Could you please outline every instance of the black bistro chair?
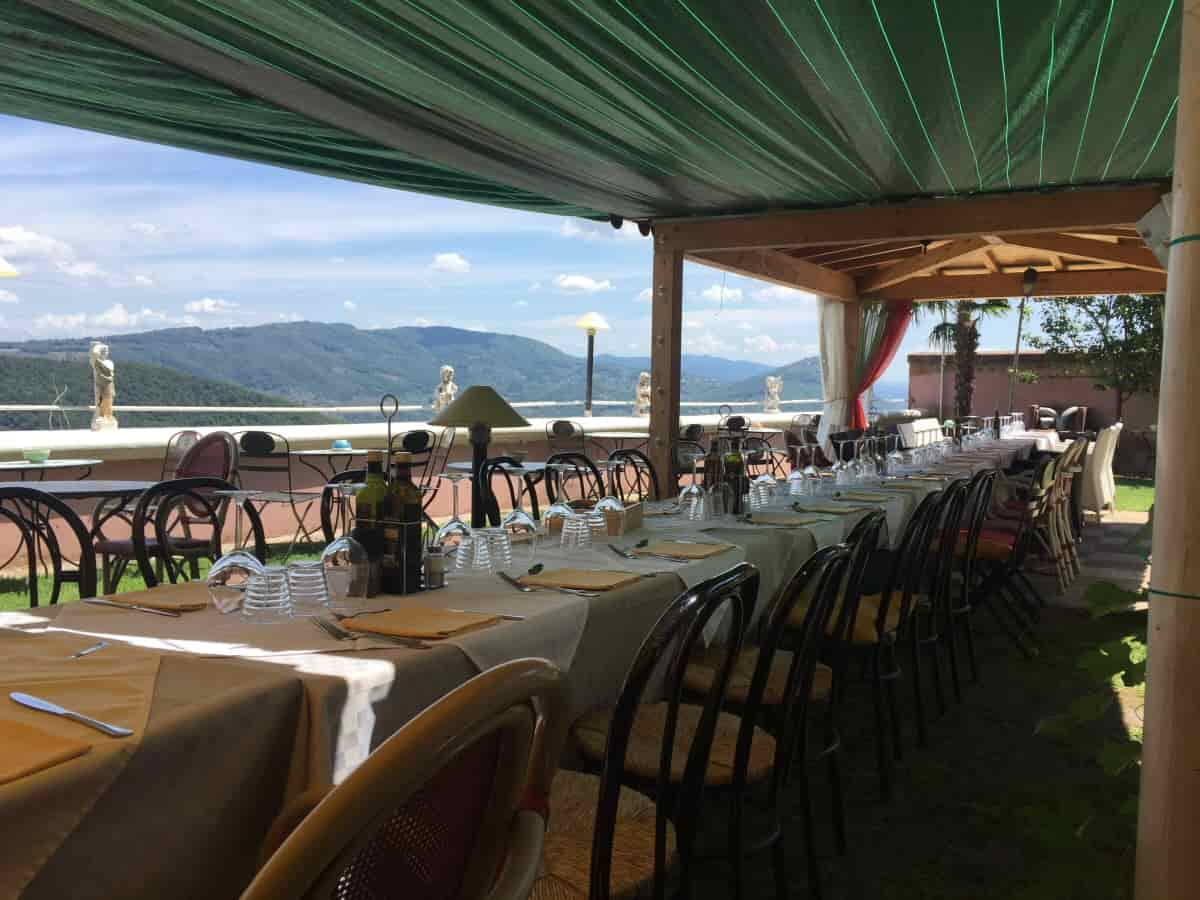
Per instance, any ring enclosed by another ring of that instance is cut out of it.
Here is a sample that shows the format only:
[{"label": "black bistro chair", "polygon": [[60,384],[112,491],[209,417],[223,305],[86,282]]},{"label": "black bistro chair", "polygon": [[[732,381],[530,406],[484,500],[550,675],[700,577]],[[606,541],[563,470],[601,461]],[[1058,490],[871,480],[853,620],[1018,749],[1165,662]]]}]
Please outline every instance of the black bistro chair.
[{"label": "black bistro chair", "polygon": [[24,553],[27,570],[30,607],[38,607],[40,599],[40,573],[44,570],[51,580],[49,604],[58,603],[63,583],[77,584],[80,598],[95,597],[97,592],[97,563],[91,535],[79,516],[65,501],[31,487],[7,486],[0,489],[0,520],[6,520],[16,528],[20,541],[12,559]]},{"label": "black bistro chair", "polygon": [[648,500],[654,501],[662,499],[662,495],[658,475],[651,461],[643,452],[636,449],[619,449],[613,451],[608,458],[609,490],[612,495],[621,499],[623,503],[640,502]]}]

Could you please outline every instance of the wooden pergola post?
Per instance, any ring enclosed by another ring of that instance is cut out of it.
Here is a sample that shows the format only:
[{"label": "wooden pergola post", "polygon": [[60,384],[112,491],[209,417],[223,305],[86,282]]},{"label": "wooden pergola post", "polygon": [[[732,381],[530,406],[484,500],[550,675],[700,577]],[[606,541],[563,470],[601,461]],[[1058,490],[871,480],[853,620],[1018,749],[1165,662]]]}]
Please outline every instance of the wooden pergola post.
[{"label": "wooden pergola post", "polygon": [[672,476],[674,469],[674,449],[679,427],[681,359],[683,252],[665,245],[656,235],[654,247],[652,300],[651,371],[652,387],[648,455],[658,475],[665,498],[674,496],[676,484]]},{"label": "wooden pergola post", "polygon": [[1135,896],[1140,900],[1169,900],[1197,896],[1200,891],[1200,517],[1200,475],[1195,450],[1200,444],[1200,423],[1195,398],[1200,386],[1200,232],[1200,0],[1184,0],[1182,16],[1182,41],[1173,189],[1172,240],[1169,263],[1160,390],[1156,483],[1164,489],[1157,493],[1155,503],[1144,752],[1140,794]]}]

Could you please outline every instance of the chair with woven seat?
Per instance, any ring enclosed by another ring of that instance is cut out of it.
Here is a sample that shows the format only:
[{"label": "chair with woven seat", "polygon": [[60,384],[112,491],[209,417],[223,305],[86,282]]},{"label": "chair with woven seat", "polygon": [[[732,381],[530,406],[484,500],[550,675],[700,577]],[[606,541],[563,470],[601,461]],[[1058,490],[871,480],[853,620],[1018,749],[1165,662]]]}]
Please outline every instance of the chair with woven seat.
[{"label": "chair with woven seat", "polygon": [[49,604],[58,603],[63,583],[77,584],[79,598],[96,597],[97,573],[96,557],[90,533],[79,516],[71,506],[59,498],[34,488],[21,485],[0,486],[0,520],[14,525],[19,541],[11,559],[15,559],[24,549],[30,607],[39,606],[39,582],[43,569],[50,579]]},{"label": "chair with woven seat", "polygon": [[[811,893],[821,896],[820,874],[816,861],[816,837],[807,768],[792,766],[795,753],[807,747],[810,703],[827,701],[832,687],[832,669],[818,662],[819,651],[834,610],[851,552],[846,545],[833,545],[819,550],[803,563],[766,609],[762,636],[757,646],[744,648],[737,657],[726,692],[726,699],[737,706],[743,722],[735,762],[734,791],[740,791],[747,782],[753,755],[753,730],[760,719],[770,719],[770,728],[777,738],[764,804],[753,810],[764,823],[747,844],[743,815],[735,825],[736,844],[730,852],[735,870],[740,870],[747,855],[771,849],[777,895],[787,897],[786,855],[783,847],[784,820],[780,813],[781,793],[793,776],[802,778],[800,789]],[[720,659],[720,648],[710,648],[690,659],[683,682],[689,691],[702,693],[712,689]],[[802,604],[806,613],[792,652],[780,648],[792,628],[793,615]]]},{"label": "chair with woven seat", "polygon": [[[237,468],[238,456],[238,444],[233,435],[223,430],[209,433],[190,445],[176,466],[171,480],[190,478],[215,478],[230,483]],[[105,534],[104,524],[119,520],[132,530],[133,526],[132,514],[103,512],[98,506],[93,515],[93,522],[100,522],[100,526],[93,526],[96,552],[101,561],[101,591],[106,594],[114,592],[129,565],[135,561],[132,539],[114,539]],[[199,577],[198,568],[193,568],[192,577]],[[182,523],[185,532],[188,526],[186,518]]]},{"label": "chair with woven seat", "polygon": [[[326,792],[312,791],[306,799],[315,805],[285,837],[242,895],[243,900],[316,900],[320,898],[404,898],[408,900],[454,900],[458,898],[525,900],[540,869],[546,833],[549,787],[565,733],[566,683],[561,671],[543,659],[518,659],[484,671],[431,705],[384,742],[344,782]],[[306,805],[286,812],[274,831],[284,833]]]},{"label": "chair with woven seat", "polygon": [[[131,528],[130,552],[147,587],[156,587],[161,579],[158,573],[164,570],[169,581],[174,584],[184,575],[185,564],[190,570],[192,580],[198,578],[198,559],[217,560],[222,554],[222,536],[229,500],[213,492],[235,489],[230,482],[214,478],[187,478],[161,482],[142,492],[134,509]],[[246,500],[240,507],[249,521],[255,556],[266,563],[266,545],[263,527],[258,511]]]},{"label": "chair with woven seat", "polygon": [[[561,794],[568,791],[576,825],[552,821],[547,835],[546,874],[535,885],[532,897],[539,900],[567,897],[595,900],[649,895],[661,900],[667,896],[667,876],[677,870],[684,897],[689,893],[692,861],[708,771],[732,772],[737,733],[721,710],[725,688],[758,592],[759,572],[744,562],[685,591],[666,609],[642,644],[629,670],[616,704],[584,716],[574,727],[576,744],[586,762],[600,770],[601,776],[560,774],[551,793],[551,808],[567,804]],[[697,703],[682,703],[683,676],[688,658],[702,639],[706,627],[719,613],[730,637],[711,690]],[[665,672],[661,703],[647,702],[646,691],[657,671]],[[631,797],[633,785],[645,787],[656,799]],[[725,736],[716,766],[713,761],[718,732]]]}]

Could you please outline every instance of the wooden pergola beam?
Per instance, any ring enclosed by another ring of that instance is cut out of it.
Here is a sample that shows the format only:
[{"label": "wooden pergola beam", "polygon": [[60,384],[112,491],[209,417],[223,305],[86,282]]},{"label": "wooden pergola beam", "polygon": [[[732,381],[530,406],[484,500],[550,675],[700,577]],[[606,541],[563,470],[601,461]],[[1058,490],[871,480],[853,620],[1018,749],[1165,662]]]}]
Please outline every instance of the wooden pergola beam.
[{"label": "wooden pergola beam", "polygon": [[881,289],[904,281],[945,265],[958,258],[974,253],[987,245],[987,241],[982,237],[971,237],[954,241],[930,251],[910,257],[871,275],[863,277],[859,282],[859,291],[863,294],[870,294]]},{"label": "wooden pergola beam", "polygon": [[857,299],[858,293],[853,277],[773,250],[753,250],[686,255],[689,260],[725,271],[849,302]]},{"label": "wooden pergola beam", "polygon": [[797,247],[883,240],[952,238],[1031,231],[1086,231],[1090,228],[1124,226],[1136,221],[1158,202],[1165,188],[1160,182],[1135,185],[1066,189],[1059,191],[984,195],[959,199],[924,199],[905,202],[785,213],[655,221],[655,236],[667,246],[690,253],[761,248]]},{"label": "wooden pergola beam", "polygon": [[[945,275],[912,278],[871,294],[871,299],[922,301],[949,299],[977,299],[1015,297],[1022,295],[1020,275],[989,274],[985,275]],[[1130,293],[1134,294],[1163,293],[1166,288],[1166,274],[1137,270],[1094,270],[1086,271],[1040,272],[1033,296],[1042,297]]]},{"label": "wooden pergola beam", "polygon": [[1080,257],[1096,261],[1118,264],[1131,268],[1163,273],[1165,268],[1155,255],[1146,247],[1077,237],[1063,234],[1010,234],[1005,237],[1008,244],[1053,253]]}]

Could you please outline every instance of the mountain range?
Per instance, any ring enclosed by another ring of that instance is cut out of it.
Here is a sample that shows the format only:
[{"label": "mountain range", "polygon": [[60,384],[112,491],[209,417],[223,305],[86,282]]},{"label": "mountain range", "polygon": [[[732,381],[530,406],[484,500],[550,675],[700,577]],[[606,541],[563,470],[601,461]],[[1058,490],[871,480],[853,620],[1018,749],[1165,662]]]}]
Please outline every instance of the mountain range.
[{"label": "mountain range", "polygon": [[[271,395],[279,402],[313,404],[365,404],[390,391],[404,403],[429,403],[442,364],[453,364],[460,387],[487,383],[512,400],[578,401],[584,397],[584,361],[531,338],[442,327],[407,327],[366,331],[346,324],[298,322],[223,329],[177,328],[105,337],[116,365],[120,391],[127,365],[136,361]],[[762,375],[773,370],[761,364],[710,357],[685,357],[681,391],[686,400],[754,400],[762,397]],[[594,371],[595,399],[632,401],[638,373],[648,368],[648,358],[599,358]],[[92,338],[63,338],[1,344],[0,351],[19,352],[24,360],[33,357],[79,360],[86,377],[86,355]],[[793,380],[785,383],[785,396],[819,396],[819,367],[800,363]],[[129,393],[121,393],[119,402],[131,402]],[[43,394],[28,402],[47,402]]]}]

